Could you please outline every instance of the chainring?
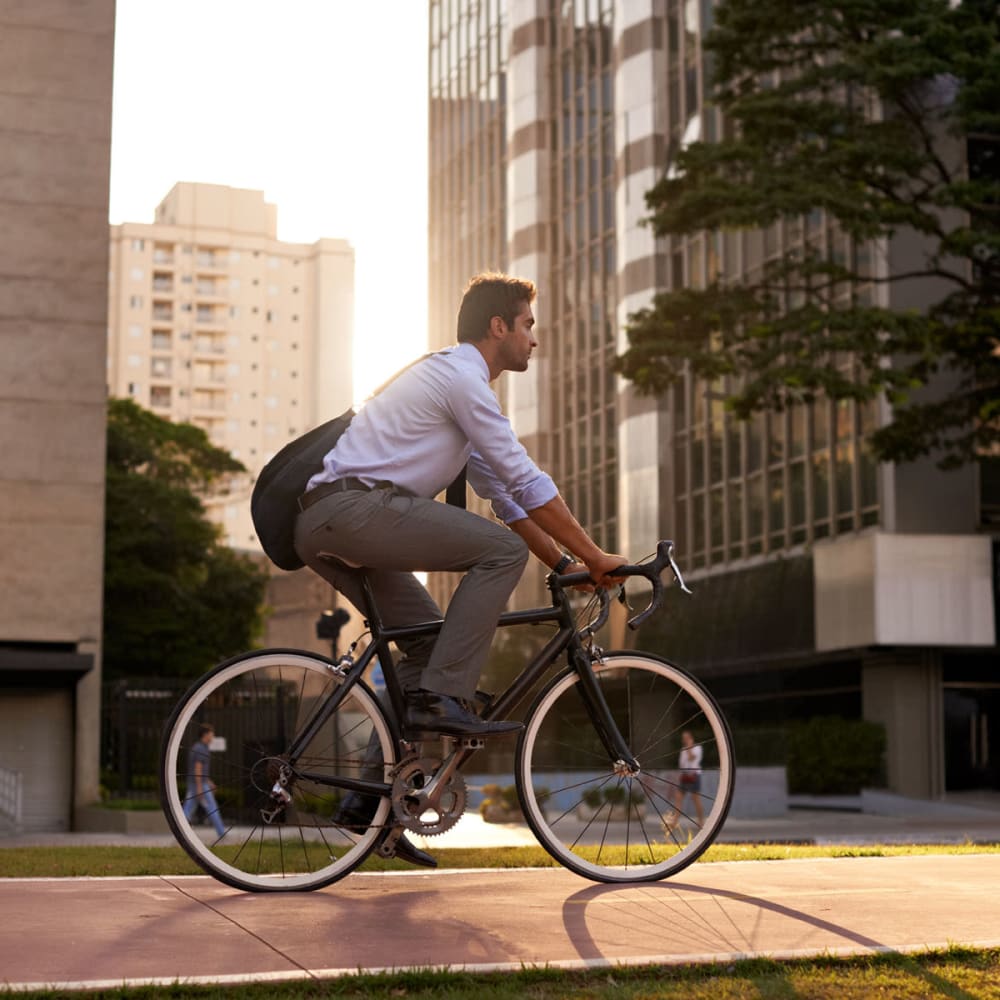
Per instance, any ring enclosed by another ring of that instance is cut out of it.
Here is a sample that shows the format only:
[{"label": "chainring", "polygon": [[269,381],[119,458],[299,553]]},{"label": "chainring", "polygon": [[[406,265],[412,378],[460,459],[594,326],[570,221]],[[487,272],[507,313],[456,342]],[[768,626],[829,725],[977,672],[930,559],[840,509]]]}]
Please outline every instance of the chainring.
[{"label": "chainring", "polygon": [[437,808],[420,805],[417,796],[432,777],[442,762],[432,758],[418,758],[405,761],[397,769],[393,783],[392,802],[396,818],[408,831],[425,836],[434,836],[445,832],[453,827],[464,813],[467,802],[467,790],[465,781],[461,774],[454,773],[443,786]]}]

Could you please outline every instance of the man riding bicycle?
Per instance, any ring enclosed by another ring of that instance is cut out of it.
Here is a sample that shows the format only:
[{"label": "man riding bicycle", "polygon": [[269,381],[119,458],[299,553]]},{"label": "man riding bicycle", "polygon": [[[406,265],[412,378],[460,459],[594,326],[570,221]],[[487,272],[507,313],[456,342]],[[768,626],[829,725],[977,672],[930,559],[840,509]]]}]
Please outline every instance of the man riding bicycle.
[{"label": "man riding bicycle", "polygon": [[[551,480],[526,454],[489,385],[504,371],[525,371],[536,342],[531,304],[537,293],[532,281],[489,272],[472,278],[465,291],[458,316],[457,343],[414,364],[362,407],[308,485],[296,524],[295,547],[304,562],[358,607],[364,607],[360,587],[349,566],[365,566],[379,607],[395,627],[441,618],[441,610],[413,574],[421,570],[465,573],[451,600],[438,638],[399,642],[404,654],[397,671],[407,696],[405,729],[479,738],[518,731],[520,722],[482,720],[473,708],[477,682],[484,668],[498,619],[521,576],[529,551],[559,573],[585,569],[598,586],[612,583],[611,572],[628,560],[600,549],[576,520]],[[507,527],[434,499],[465,467],[472,490],[492,503],[493,511]],[[401,837],[395,854],[411,863],[433,865],[434,860]]]}]

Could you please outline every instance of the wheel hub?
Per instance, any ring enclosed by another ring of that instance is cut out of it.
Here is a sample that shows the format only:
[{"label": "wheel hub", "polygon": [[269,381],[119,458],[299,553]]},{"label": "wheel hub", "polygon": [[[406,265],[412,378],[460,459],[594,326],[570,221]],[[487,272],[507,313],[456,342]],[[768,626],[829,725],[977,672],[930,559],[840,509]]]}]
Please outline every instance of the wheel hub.
[{"label": "wheel hub", "polygon": [[641,769],[637,766],[634,767],[622,760],[618,760],[613,763],[612,768],[613,774],[618,778],[632,778],[637,777]]}]

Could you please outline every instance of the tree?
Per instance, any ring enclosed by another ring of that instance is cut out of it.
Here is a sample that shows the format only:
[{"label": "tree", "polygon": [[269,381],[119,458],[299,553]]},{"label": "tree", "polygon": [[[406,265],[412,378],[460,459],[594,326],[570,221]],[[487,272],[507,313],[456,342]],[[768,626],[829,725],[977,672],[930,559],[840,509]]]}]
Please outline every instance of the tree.
[{"label": "tree", "polygon": [[[651,225],[659,237],[763,229],[782,222],[806,227],[823,213],[844,238],[837,247],[809,245],[765,264],[758,277],[720,273],[703,288],[673,289],[630,317],[628,347],[615,366],[644,393],[657,394],[677,380],[688,364],[693,374],[725,387],[727,407],[740,418],[817,398],[869,400],[884,392],[893,407],[893,420],[873,433],[870,444],[881,461],[906,461],[934,452],[942,467],[954,467],[1000,445],[1000,35],[997,0],[722,0],[704,45],[715,65],[712,97],[726,124],[721,142],[695,142],[678,153],[666,176],[647,194]],[[938,290],[935,303],[922,310],[887,307],[861,288],[904,287],[904,282]],[[920,252],[903,273],[880,270],[866,250],[884,248],[896,237]]]},{"label": "tree", "polygon": [[228,453],[212,445],[203,431],[192,425],[171,423],[123,398],[109,401],[107,446],[103,663],[106,678],[133,676],[194,677],[219,660],[250,647],[260,630],[267,573],[247,557],[236,553],[220,543],[218,529],[206,520],[198,492],[246,469]]}]

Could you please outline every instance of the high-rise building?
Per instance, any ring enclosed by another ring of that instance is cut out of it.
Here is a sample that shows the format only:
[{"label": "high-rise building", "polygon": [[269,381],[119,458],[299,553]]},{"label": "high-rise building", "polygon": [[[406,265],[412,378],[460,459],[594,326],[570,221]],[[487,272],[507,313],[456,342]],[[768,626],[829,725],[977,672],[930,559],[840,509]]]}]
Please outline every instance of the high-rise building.
[{"label": "high-rise building", "polygon": [[829,713],[882,722],[888,735],[887,778],[894,791],[935,798],[948,790],[1000,782],[988,735],[1000,728],[994,552],[974,466],[944,474],[929,459],[899,466],[873,463],[864,443],[867,433],[888,418],[887,404],[817,403],[738,422],[722,406],[729,386],[688,378],[657,401],[639,397],[610,371],[611,359],[624,348],[627,319],[660,291],[703,287],[719,273],[752,276],[769,258],[810,245],[836,256],[851,253],[873,279],[853,292],[883,305],[926,307],[926,291],[880,282],[917,250],[903,234],[887,244],[852,245],[821,212],[754,232],[658,239],[644,223],[646,196],[684,143],[720,138],[724,122],[706,99],[706,66],[700,43],[714,16],[711,0],[430,0],[430,329],[448,343],[463,282],[473,271],[499,265],[537,281],[540,346],[529,373],[503,377],[501,391],[516,430],[559,486],[584,525],[606,547],[639,560],[663,537],[673,538],[699,596],[670,606],[669,650],[709,680],[739,729]]},{"label": "high-rise building", "polygon": [[44,4],[0,3],[0,344],[0,639],[0,828],[65,830],[71,827],[74,808],[98,800],[102,611],[108,216],[114,15],[114,0],[53,0]]},{"label": "high-rise building", "polygon": [[260,551],[249,516],[249,493],[254,477],[266,461],[290,439],[342,411],[352,402],[352,349],[354,293],[354,252],[346,240],[322,239],[308,245],[278,241],[276,207],[266,202],[262,192],[206,184],[178,183],[157,207],[153,223],[128,222],[111,227],[107,381],[111,395],[130,398],[166,419],[194,423],[247,467],[249,474],[226,484],[226,491],[205,499],[209,515],[222,526],[224,541],[234,548]]}]

